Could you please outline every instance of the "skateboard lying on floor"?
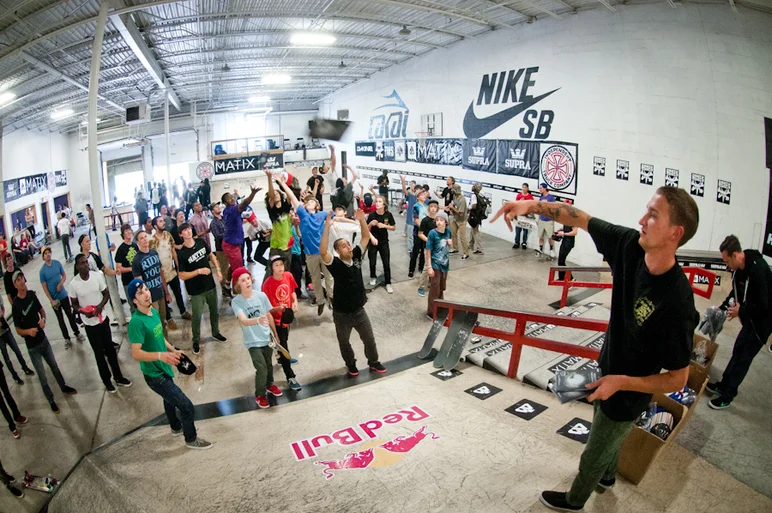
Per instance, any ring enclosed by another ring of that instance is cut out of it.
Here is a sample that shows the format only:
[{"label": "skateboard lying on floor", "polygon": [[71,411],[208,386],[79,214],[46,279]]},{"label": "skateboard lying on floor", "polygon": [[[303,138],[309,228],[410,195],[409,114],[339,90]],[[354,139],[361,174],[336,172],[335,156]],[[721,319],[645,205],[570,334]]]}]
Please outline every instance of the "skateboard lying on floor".
[{"label": "skateboard lying on floor", "polygon": [[59,481],[52,477],[44,477],[31,474],[25,470],[23,481],[24,488],[36,490],[43,492],[51,493],[55,490],[59,483]]}]

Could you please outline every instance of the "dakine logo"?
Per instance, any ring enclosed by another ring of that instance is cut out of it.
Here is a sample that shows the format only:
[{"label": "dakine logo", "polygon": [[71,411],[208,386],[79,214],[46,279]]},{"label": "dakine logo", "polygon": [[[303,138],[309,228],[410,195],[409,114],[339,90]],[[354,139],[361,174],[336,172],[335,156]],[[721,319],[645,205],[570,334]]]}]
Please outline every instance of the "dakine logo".
[{"label": "dakine logo", "polygon": [[466,112],[463,124],[463,129],[467,138],[473,139],[482,137],[523,113],[523,126],[519,132],[521,138],[547,139],[549,135],[554,117],[554,112],[550,110],[544,110],[540,112],[531,108],[545,98],[556,92],[559,88],[535,97],[529,94],[529,89],[536,84],[535,76],[539,70],[538,66],[513,70],[506,72],[497,72],[483,75],[477,99],[477,106],[483,105],[514,103],[516,104],[497,113],[483,118],[478,118],[474,111],[475,101],[471,102]]},{"label": "dakine logo", "polygon": [[560,145],[553,145],[544,152],[541,163],[541,174],[543,179],[549,186],[553,190],[562,190],[567,188],[573,183],[576,167],[574,157],[568,149]]},{"label": "dakine logo", "polygon": [[584,435],[589,434],[589,430],[585,425],[581,423],[577,423],[567,431],[571,434],[576,435]]},{"label": "dakine logo", "polygon": [[385,114],[375,114],[370,118],[370,122],[368,136],[369,139],[391,139],[406,138],[409,113],[409,109],[394,89],[391,94],[382,98],[393,100],[392,102],[383,104],[373,110],[375,111],[390,108],[395,110],[387,115]]},{"label": "dakine logo", "polygon": [[515,411],[522,413],[531,413],[535,412],[535,409],[530,404],[526,403],[522,405],[515,409]]}]

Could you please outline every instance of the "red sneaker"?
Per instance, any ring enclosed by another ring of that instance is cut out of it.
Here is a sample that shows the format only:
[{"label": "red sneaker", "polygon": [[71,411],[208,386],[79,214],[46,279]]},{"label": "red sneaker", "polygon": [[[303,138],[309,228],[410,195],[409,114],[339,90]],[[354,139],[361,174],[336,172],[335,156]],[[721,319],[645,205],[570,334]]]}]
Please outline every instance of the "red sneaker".
[{"label": "red sneaker", "polygon": [[256,396],[255,400],[258,407],[262,409],[269,408],[269,404],[266,396]]},{"label": "red sneaker", "polygon": [[20,415],[14,419],[16,424],[20,424],[23,425],[28,423],[28,419],[24,416],[22,415]]},{"label": "red sneaker", "polygon": [[308,284],[307,286],[307,290],[311,291],[315,290],[313,288],[313,284]]},{"label": "red sneaker", "polygon": [[18,430],[14,430],[12,431],[12,435],[15,439],[19,439],[21,436],[20,432]]},{"label": "red sneaker", "polygon": [[279,397],[283,395],[282,391],[274,384],[268,387],[267,388],[267,392],[275,397]]}]

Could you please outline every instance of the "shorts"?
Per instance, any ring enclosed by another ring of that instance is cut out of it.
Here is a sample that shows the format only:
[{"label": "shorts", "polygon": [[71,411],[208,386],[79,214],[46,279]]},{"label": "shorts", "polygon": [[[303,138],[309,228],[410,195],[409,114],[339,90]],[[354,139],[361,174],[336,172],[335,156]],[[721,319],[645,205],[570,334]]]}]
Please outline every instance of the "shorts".
[{"label": "shorts", "polygon": [[237,269],[244,266],[241,245],[235,245],[231,244],[224,240],[222,244],[223,251],[226,256],[231,269],[235,271]]},{"label": "shorts", "polygon": [[537,222],[537,235],[539,239],[550,239],[554,233],[554,220],[544,221],[540,219]]}]

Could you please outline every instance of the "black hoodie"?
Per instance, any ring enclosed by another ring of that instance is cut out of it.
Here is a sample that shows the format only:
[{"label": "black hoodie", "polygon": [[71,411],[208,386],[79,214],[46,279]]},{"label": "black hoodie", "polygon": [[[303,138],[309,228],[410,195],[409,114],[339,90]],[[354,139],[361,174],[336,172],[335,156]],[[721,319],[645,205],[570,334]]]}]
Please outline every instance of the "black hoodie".
[{"label": "black hoodie", "polygon": [[745,268],[734,271],[732,279],[732,290],[720,307],[725,310],[729,305],[729,301],[732,297],[740,305],[739,314],[740,320],[745,327],[748,323],[763,345],[772,332],[772,271],[760,252],[753,250],[745,250]]}]

